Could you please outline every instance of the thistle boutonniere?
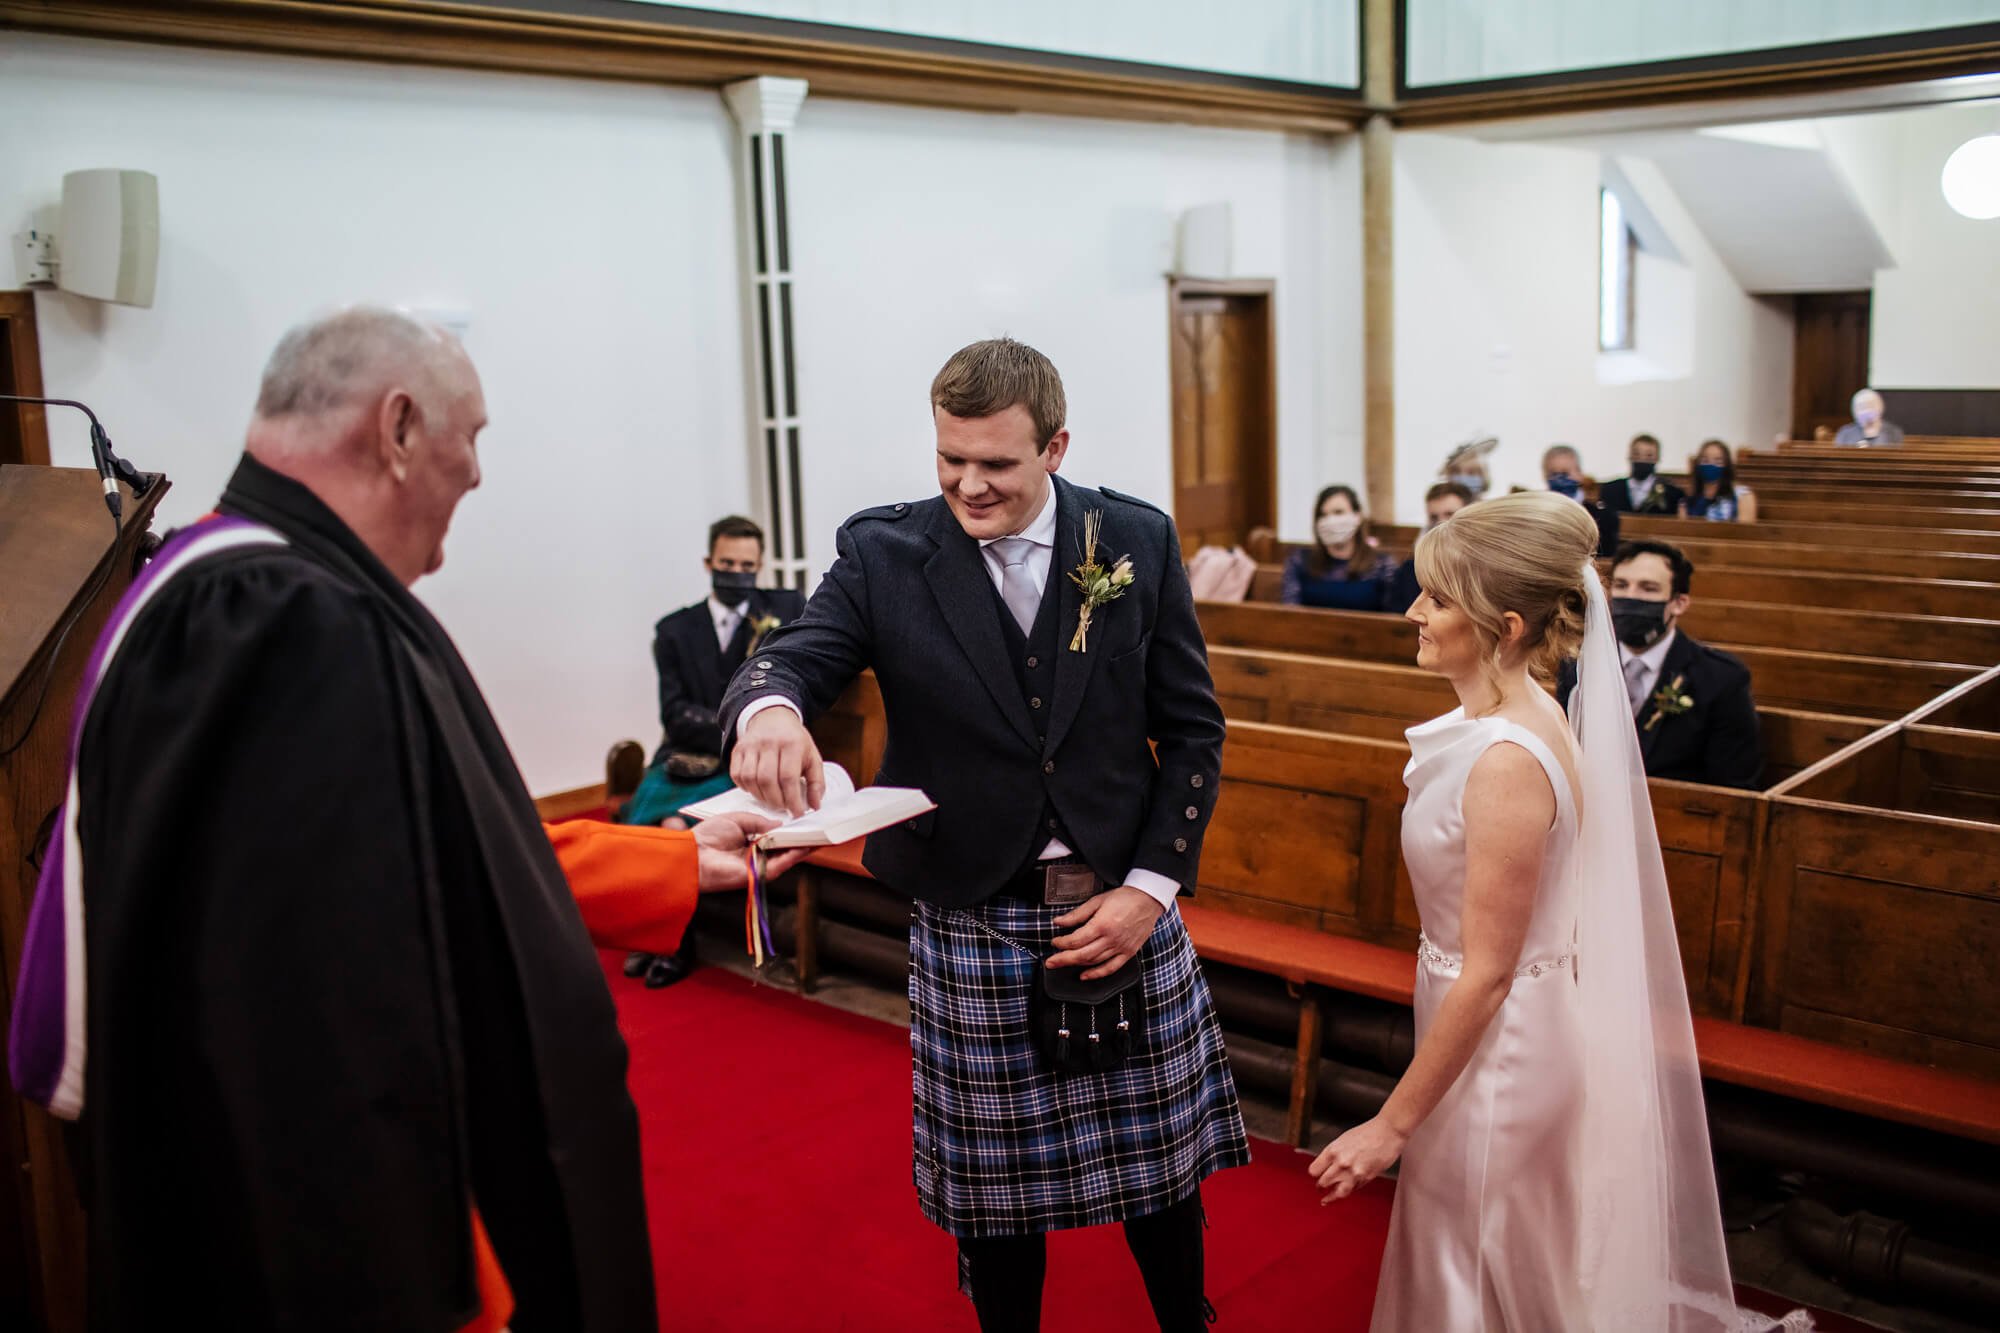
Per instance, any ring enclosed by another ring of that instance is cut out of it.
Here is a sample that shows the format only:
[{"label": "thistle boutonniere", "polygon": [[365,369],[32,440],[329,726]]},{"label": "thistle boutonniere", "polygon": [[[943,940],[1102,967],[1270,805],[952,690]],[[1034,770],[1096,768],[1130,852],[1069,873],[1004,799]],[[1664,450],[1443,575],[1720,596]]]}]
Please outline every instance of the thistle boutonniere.
[{"label": "thistle boutonniere", "polygon": [[746,657],[754,655],[763,639],[772,631],[778,628],[781,622],[776,615],[766,614],[752,621],[752,633],[746,651]]},{"label": "thistle boutonniere", "polygon": [[1102,510],[1093,510],[1085,517],[1083,561],[1068,575],[1082,593],[1077,628],[1069,646],[1072,651],[1087,652],[1087,633],[1096,609],[1121,597],[1133,582],[1134,576],[1129,556],[1121,557],[1108,569],[1098,563],[1097,546],[1102,520]]},{"label": "thistle boutonniere", "polygon": [[1648,732],[1665,716],[1676,716],[1686,712],[1693,707],[1695,702],[1691,695],[1683,693],[1684,675],[1677,675],[1671,683],[1655,691],[1652,697],[1653,712],[1645,727]]}]

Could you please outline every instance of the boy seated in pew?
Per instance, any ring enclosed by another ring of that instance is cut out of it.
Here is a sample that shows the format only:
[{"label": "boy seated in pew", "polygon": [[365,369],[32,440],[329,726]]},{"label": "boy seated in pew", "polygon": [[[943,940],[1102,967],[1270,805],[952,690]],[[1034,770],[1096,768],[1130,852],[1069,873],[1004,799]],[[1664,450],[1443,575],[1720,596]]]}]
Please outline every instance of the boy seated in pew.
[{"label": "boy seated in pew", "polygon": [[[721,739],[717,711],[730,677],[771,629],[799,616],[804,598],[797,591],[757,588],[764,550],[763,530],[751,519],[731,515],[711,524],[704,566],[712,583],[708,596],[657,621],[654,644],[663,739],[636,793],[616,815],[620,823],[680,826],[679,809],[728,789],[731,784],[721,765]],[[688,930],[677,953],[665,957],[633,952],[623,966],[626,976],[644,976],[647,987],[658,988],[680,980],[694,967],[694,931]]]},{"label": "boy seated in pew", "polygon": [[[1691,604],[1692,564],[1677,547],[1662,541],[1639,540],[1622,543],[1613,559],[1609,602],[1647,776],[1746,789],[1759,788],[1763,764],[1749,670],[1734,656],[1698,642],[1676,626]],[[1565,663],[1558,680],[1558,699],[1566,706],[1575,681],[1573,665]]]},{"label": "boy seated in pew", "polygon": [[[1473,501],[1473,495],[1465,485],[1454,481],[1444,481],[1433,485],[1426,491],[1425,504],[1426,514],[1425,531],[1431,530]],[[1400,614],[1408,611],[1420,594],[1413,555],[1398,567],[1387,591],[1382,609]]]}]

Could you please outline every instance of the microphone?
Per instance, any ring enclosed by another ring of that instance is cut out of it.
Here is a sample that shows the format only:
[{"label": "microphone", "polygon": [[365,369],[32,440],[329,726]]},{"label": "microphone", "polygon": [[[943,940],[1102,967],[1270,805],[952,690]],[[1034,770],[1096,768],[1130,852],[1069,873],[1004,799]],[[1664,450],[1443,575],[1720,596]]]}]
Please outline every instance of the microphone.
[{"label": "microphone", "polygon": [[141,472],[117,455],[107,434],[91,409],[79,401],[22,395],[0,394],[0,401],[71,407],[82,411],[90,420],[90,448],[94,466],[102,482],[107,506],[116,523],[122,523],[122,499],[116,483],[123,481],[132,491],[135,499],[145,494],[159,479],[160,473]]}]

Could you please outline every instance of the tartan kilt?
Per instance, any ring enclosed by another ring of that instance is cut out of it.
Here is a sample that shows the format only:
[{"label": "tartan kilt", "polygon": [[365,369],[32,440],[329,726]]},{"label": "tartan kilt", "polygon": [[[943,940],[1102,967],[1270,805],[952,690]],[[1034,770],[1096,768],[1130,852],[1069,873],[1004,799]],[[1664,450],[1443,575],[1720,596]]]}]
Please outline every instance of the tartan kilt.
[{"label": "tartan kilt", "polygon": [[[1120,1068],[1103,1074],[1058,1074],[1049,1069],[1029,1038],[1027,1010],[1039,958],[1053,952],[1054,919],[1065,911],[1009,898],[995,898],[969,908],[948,911],[918,902],[911,926],[910,994],[914,1093],[913,1177],[923,1213],[958,1238],[1015,1235],[1108,1223],[1158,1212],[1187,1198],[1210,1173],[1251,1160],[1218,1022],[1178,910],[1164,912],[1140,954],[1146,998],[1144,1042]],[[975,928],[973,917],[1035,953],[1027,956]]]}]

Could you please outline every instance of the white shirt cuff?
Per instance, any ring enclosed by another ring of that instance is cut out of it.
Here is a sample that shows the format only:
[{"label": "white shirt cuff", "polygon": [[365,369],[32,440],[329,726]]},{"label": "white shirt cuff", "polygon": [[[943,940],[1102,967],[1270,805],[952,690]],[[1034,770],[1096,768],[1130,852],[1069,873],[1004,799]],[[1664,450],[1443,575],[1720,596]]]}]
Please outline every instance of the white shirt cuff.
[{"label": "white shirt cuff", "polygon": [[1181,885],[1165,876],[1148,870],[1135,868],[1130,870],[1124,881],[1125,885],[1140,890],[1157,901],[1166,910],[1172,910]]},{"label": "white shirt cuff", "polygon": [[780,694],[767,694],[753,699],[746,704],[739,715],[736,728],[736,736],[740,740],[748,723],[755,715],[772,707],[782,707],[802,718],[802,713],[792,701]]}]

